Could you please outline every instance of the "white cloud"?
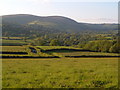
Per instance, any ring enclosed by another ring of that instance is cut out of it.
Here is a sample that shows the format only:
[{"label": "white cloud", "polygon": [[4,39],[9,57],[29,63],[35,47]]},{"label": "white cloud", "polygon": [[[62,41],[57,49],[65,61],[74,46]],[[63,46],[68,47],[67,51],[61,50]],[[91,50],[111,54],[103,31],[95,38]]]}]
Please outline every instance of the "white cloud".
[{"label": "white cloud", "polygon": [[95,18],[90,18],[92,19],[79,19],[83,22],[94,23],[118,23],[118,20],[116,19],[104,18],[97,18],[99,19]]}]

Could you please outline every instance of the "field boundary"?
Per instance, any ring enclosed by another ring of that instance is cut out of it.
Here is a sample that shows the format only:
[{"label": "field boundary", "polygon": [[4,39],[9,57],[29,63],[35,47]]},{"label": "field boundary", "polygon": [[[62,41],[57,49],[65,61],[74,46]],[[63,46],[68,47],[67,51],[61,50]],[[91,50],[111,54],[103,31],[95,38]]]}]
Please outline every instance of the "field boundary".
[{"label": "field boundary", "polygon": [[[119,58],[120,56],[66,56],[63,58],[115,58],[115,57]],[[61,58],[63,57],[55,56],[44,57],[40,56],[36,57],[30,56],[4,56],[0,57],[1,58]]]},{"label": "field boundary", "polygon": [[[27,56],[2,56],[2,58],[60,58],[57,56],[53,56],[45,57],[39,56],[39,57]],[[0,56],[0,58],[1,58],[1,57]]]},{"label": "field boundary", "polygon": [[90,57],[95,58],[107,58],[116,57],[120,57],[120,56],[66,56],[64,57],[75,58],[92,58]]},{"label": "field boundary", "polygon": [[0,52],[0,54],[29,54],[26,52]]}]

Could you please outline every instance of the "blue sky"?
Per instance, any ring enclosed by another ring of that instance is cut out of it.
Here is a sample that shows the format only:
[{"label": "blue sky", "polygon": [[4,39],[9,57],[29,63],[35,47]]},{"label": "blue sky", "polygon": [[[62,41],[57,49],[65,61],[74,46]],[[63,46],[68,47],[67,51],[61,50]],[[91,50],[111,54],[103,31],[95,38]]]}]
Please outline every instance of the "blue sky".
[{"label": "blue sky", "polygon": [[117,23],[118,15],[118,0],[3,0],[1,1],[0,10],[1,11],[0,15],[17,14],[31,14],[41,16],[55,16],[55,15],[59,16],[63,16],[71,18],[79,22],[97,23]]}]

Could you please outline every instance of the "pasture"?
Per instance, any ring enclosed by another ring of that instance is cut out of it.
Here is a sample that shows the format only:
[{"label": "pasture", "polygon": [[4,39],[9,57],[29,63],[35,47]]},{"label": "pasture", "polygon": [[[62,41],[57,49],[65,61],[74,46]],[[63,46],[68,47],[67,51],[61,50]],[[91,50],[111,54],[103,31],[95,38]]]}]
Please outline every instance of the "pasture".
[{"label": "pasture", "polygon": [[4,40],[3,38],[2,43],[2,45],[5,46],[13,46],[26,45],[27,43],[28,42],[24,42],[23,40]]},{"label": "pasture", "polygon": [[61,57],[74,56],[72,57],[77,56],[117,56],[119,55],[115,53],[111,53],[95,52],[82,50],[81,48],[70,47],[62,46],[55,46],[57,47],[53,46],[37,46],[25,45],[23,46],[2,46],[2,50],[1,48],[0,52],[2,52],[2,56],[7,56],[5,57],[9,56],[13,56],[12,57],[16,56],[20,57],[18,56],[22,57],[23,56],[36,57]]},{"label": "pasture", "polygon": [[37,47],[42,49],[45,50],[58,49],[79,49],[81,48],[77,48],[70,46],[37,46]]},{"label": "pasture", "polygon": [[[25,45],[23,46],[2,46],[2,50],[0,51],[4,54],[0,54],[3,58],[2,62],[2,68],[3,72],[2,79],[3,80],[2,84],[3,88],[118,88],[118,58],[116,57],[112,58],[106,57],[108,58],[85,58],[87,57],[81,58],[71,58],[65,56],[118,56],[118,54],[113,53],[93,52],[89,51],[85,51],[80,48],[69,47],[61,46],[37,46]],[[55,58],[58,57],[60,58]]]},{"label": "pasture", "polygon": [[21,46],[0,46],[2,48],[2,52],[25,52],[26,48],[27,47]]},{"label": "pasture", "polygon": [[118,86],[118,58],[70,58],[42,59],[26,59],[20,58],[22,59],[3,59],[3,66],[2,64],[3,72],[3,88],[117,88]]}]

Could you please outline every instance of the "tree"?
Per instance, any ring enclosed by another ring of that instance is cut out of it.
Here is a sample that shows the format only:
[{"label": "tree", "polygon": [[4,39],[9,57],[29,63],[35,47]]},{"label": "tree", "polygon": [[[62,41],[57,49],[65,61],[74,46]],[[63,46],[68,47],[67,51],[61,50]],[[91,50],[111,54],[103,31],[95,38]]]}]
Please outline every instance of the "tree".
[{"label": "tree", "polygon": [[116,43],[112,46],[111,47],[109,50],[109,52],[116,53],[120,53],[120,44],[118,43]]},{"label": "tree", "polygon": [[46,45],[46,41],[45,40],[41,38],[37,38],[35,41],[35,45],[45,46]]},{"label": "tree", "polygon": [[113,45],[113,41],[103,40],[97,40],[99,41],[94,41],[90,42],[85,45],[84,49],[95,51],[102,52],[109,52],[110,47]]},{"label": "tree", "polygon": [[91,50],[95,51],[96,49],[95,50],[92,48],[95,44],[95,42],[91,42],[87,43],[84,47],[84,49],[89,50]]},{"label": "tree", "polygon": [[102,40],[101,49],[100,51],[103,52],[109,52],[110,47],[113,45],[113,42],[106,40],[104,40],[103,42]]},{"label": "tree", "polygon": [[52,46],[60,46],[60,42],[58,40],[54,39],[52,40],[51,41],[49,45]]}]

